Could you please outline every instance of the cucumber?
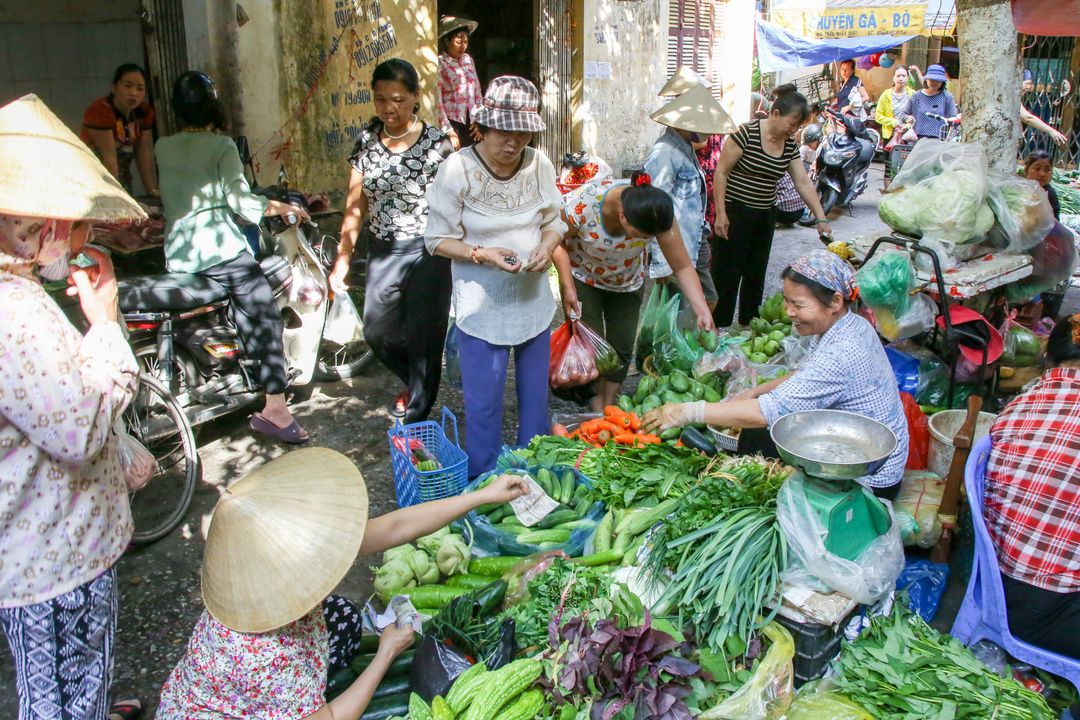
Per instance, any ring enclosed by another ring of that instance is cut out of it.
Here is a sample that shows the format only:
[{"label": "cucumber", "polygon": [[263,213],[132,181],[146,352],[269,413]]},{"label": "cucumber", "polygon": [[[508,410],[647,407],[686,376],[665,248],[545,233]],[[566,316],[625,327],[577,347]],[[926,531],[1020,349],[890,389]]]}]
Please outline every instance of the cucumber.
[{"label": "cucumber", "polygon": [[554,499],[559,500],[558,492],[559,486],[558,481],[554,474],[548,468],[541,468],[536,475],[536,482],[544,489],[545,493]]},{"label": "cucumber", "polygon": [[[410,670],[415,654],[415,650],[409,650],[400,654],[392,663],[389,667],[385,675],[386,678],[407,674]],[[370,652],[354,656],[349,665],[350,670],[358,676],[366,669],[375,656],[375,652]]]},{"label": "cucumber", "polygon": [[370,702],[360,720],[387,720],[395,716],[408,716],[410,692],[405,692],[395,695],[385,696],[374,699]]},{"label": "cucumber", "polygon": [[409,597],[414,607],[441,608],[450,602],[453,598],[468,592],[467,588],[436,585],[426,585],[408,589],[403,589],[398,592]]},{"label": "cucumber", "polygon": [[561,479],[561,499],[562,503],[569,505],[574,495],[576,482],[575,474],[572,471],[568,470],[563,472]]},{"label": "cucumber", "polygon": [[509,515],[513,515],[512,509],[508,504],[504,504],[493,511],[487,516],[488,521],[493,524],[497,523]]},{"label": "cucumber", "polygon": [[492,578],[471,574],[465,574],[463,575],[456,575],[451,577],[446,580],[445,585],[452,587],[463,587],[469,589],[478,589],[487,586],[492,580]]},{"label": "cucumber", "polygon": [[572,559],[571,563],[578,564],[589,567],[594,567],[619,562],[623,555],[615,550],[608,550],[601,552],[597,552],[593,554]]},{"label": "cucumber", "polygon": [[510,556],[498,556],[496,557],[475,557],[471,559],[469,564],[470,575],[476,575],[484,577],[497,578],[512,570],[517,565],[521,562],[523,558]]},{"label": "cucumber", "polygon": [[373,695],[374,699],[404,694],[408,696],[410,684],[410,679],[408,675],[394,677],[386,676],[376,689]]},{"label": "cucumber", "polygon": [[535,527],[541,530],[550,529],[556,526],[566,523],[579,520],[580,518],[579,513],[570,509],[561,509],[551,512],[541,520]]},{"label": "cucumber", "polygon": [[518,543],[527,544],[556,543],[565,543],[570,539],[571,531],[564,529],[531,530],[517,536]]}]

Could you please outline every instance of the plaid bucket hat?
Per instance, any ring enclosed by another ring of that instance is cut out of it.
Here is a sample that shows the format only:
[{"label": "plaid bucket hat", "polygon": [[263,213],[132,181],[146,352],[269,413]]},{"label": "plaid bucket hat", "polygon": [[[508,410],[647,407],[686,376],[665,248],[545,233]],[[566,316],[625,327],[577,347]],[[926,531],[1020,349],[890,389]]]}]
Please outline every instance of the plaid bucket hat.
[{"label": "plaid bucket hat", "polygon": [[546,126],[539,114],[539,93],[535,85],[527,79],[517,76],[504,75],[493,79],[490,83],[481,104],[472,109],[471,119],[478,124],[506,132],[536,132],[544,130]]}]

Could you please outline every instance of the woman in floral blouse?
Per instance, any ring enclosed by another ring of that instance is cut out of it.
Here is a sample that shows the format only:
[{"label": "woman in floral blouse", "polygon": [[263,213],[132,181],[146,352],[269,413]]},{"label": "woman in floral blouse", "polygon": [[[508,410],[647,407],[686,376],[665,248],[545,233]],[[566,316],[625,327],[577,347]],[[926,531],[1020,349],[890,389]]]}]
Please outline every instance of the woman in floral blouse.
[{"label": "woman in floral blouse", "polygon": [[526,492],[519,476],[503,475],[479,491],[399,509],[368,521],[368,498],[362,475],[348,458],[327,448],[307,448],[279,457],[230,486],[216,506],[208,532],[202,574],[202,597],[207,608],[196,625],[185,653],[163,687],[156,720],[356,720],[363,714],[392,661],[413,642],[413,618],[399,617],[381,633],[378,650],[365,671],[333,701],[324,700],[328,675],[343,669],[359,648],[360,614],[347,600],[326,594],[341,582],[359,555],[374,555],[440,529],[484,503],[506,503]]},{"label": "woman in floral blouse", "polygon": [[[0,154],[5,160],[0,179],[0,448],[0,619],[14,659],[20,718],[41,720],[125,718],[140,709],[136,700],[110,709],[109,700],[118,599],[115,565],[129,543],[133,529],[114,425],[136,391],[137,364],[117,321],[117,285],[108,256],[86,247],[91,220],[114,221],[145,219],[145,214],[82,142],[35,96],[28,95],[0,109]],[[91,327],[82,336],[42,287],[42,281],[67,281]],[[72,271],[70,258],[81,250],[93,265]]]},{"label": "woman in floral blouse", "polygon": [[648,241],[655,237],[680,286],[687,289],[688,301],[700,323],[711,327],[712,318],[695,270],[674,220],[674,207],[669,194],[652,186],[648,174],[637,172],[628,180],[605,180],[587,184],[567,195],[564,200],[563,219],[569,228],[553,258],[559,273],[564,312],[568,316],[579,314],[587,325],[603,335],[624,360],[624,367],[619,373],[598,379],[592,404],[597,411],[613,403],[626,376],[626,369],[632,357],[646,267],[645,258]]}]

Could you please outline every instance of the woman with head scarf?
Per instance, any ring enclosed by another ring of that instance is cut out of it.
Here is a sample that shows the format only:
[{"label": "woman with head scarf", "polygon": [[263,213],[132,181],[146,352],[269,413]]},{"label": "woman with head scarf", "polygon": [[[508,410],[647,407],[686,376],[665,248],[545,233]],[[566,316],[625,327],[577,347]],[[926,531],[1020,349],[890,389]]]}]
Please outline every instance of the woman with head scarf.
[{"label": "woman with head scarf", "polygon": [[832,409],[848,411],[874,419],[892,429],[899,442],[881,471],[860,480],[880,495],[895,494],[902,476],[908,452],[907,425],[893,371],[874,328],[864,319],[849,309],[857,294],[851,266],[827,250],[814,250],[795,261],[782,272],[785,309],[798,335],[811,338],[809,352],[794,373],[766,383],[720,403],[696,402],[666,405],[646,415],[644,427],[659,430],[697,423],[732,428],[765,428],[789,413],[814,409]]},{"label": "woman with head scarf", "polygon": [[[145,214],[90,151],[35,95],[28,95],[0,109],[0,155],[5,159],[0,176],[0,448],[0,620],[14,659],[20,718],[128,718],[141,710],[137,700],[109,706],[118,599],[115,565],[129,544],[133,529],[114,425],[135,393],[138,367],[118,322],[116,282],[109,257],[87,246],[91,222],[145,219]],[[90,328],[83,337],[41,286],[43,281],[68,283],[67,294],[77,297]]]}]

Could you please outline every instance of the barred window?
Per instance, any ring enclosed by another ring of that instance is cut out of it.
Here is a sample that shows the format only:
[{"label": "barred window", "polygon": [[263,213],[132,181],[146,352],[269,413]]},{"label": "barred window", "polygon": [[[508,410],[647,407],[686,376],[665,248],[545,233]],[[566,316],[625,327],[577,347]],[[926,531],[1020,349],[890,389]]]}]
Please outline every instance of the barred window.
[{"label": "barred window", "polygon": [[720,42],[723,34],[724,0],[669,0],[669,28],[667,52],[667,73],[670,78],[681,66],[687,66],[708,82],[715,97],[720,98],[721,62]]}]

